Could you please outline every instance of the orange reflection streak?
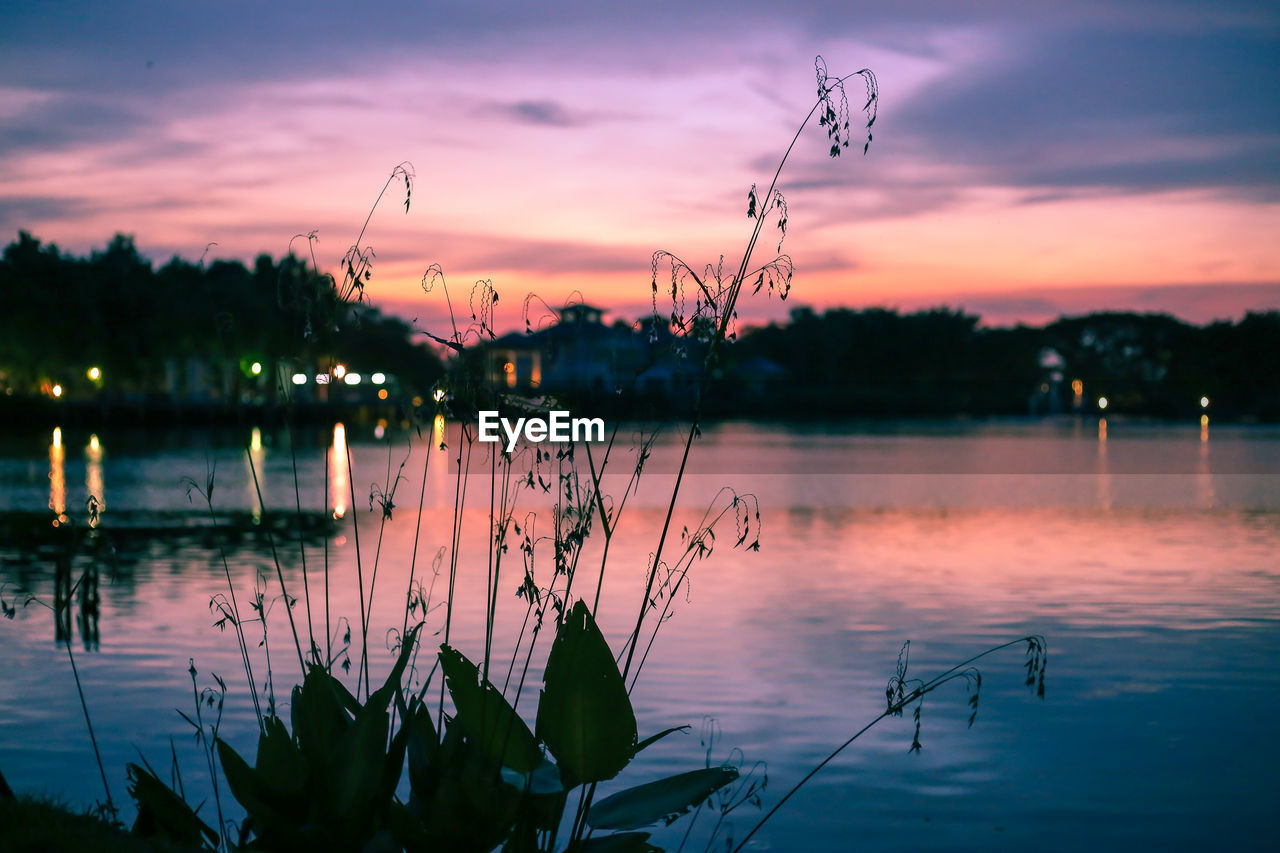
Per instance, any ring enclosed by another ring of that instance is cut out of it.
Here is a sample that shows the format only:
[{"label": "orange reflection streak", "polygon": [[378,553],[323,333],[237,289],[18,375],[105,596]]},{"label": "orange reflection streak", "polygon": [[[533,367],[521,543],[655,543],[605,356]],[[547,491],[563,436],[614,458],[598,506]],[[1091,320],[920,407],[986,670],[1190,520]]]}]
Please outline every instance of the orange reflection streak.
[{"label": "orange reflection streak", "polygon": [[1113,503],[1112,475],[1107,456],[1107,421],[1104,417],[1099,419],[1098,430],[1098,463],[1099,467],[1097,488],[1098,492],[1098,504],[1102,509],[1111,510]]},{"label": "orange reflection streak", "polygon": [[262,442],[260,427],[253,427],[250,439],[249,456],[246,466],[250,470],[246,470],[248,497],[249,503],[252,509],[252,519],[255,524],[261,521],[261,506],[255,485],[254,475],[255,471],[260,483],[265,471],[264,463],[265,454]]},{"label": "orange reflection streak", "polygon": [[65,452],[62,442],[62,433],[60,427],[54,429],[49,450],[50,468],[50,488],[49,509],[53,511],[56,517],[53,523],[56,526],[67,519],[66,513]]},{"label": "orange reflection streak", "polygon": [[426,491],[428,495],[453,495],[454,488],[449,479],[451,468],[449,454],[440,446],[446,441],[447,423],[444,414],[436,414],[433,419],[430,452],[430,461],[426,471]]},{"label": "orange reflection streak", "polygon": [[1208,429],[1207,416],[1202,416],[1201,427],[1201,440],[1195,480],[1197,497],[1197,505],[1203,508],[1209,508],[1215,506],[1216,498],[1210,456],[1210,445],[1208,441]]},{"label": "orange reflection streak", "polygon": [[347,500],[349,487],[348,478],[348,454],[345,427],[340,421],[334,425],[333,443],[330,452],[330,490],[333,515],[336,520],[344,517],[347,509]]},{"label": "orange reflection streak", "polygon": [[84,448],[87,462],[86,469],[86,488],[88,495],[96,498],[100,506],[105,504],[104,492],[103,457],[103,450],[97,434],[91,434],[89,444]]}]

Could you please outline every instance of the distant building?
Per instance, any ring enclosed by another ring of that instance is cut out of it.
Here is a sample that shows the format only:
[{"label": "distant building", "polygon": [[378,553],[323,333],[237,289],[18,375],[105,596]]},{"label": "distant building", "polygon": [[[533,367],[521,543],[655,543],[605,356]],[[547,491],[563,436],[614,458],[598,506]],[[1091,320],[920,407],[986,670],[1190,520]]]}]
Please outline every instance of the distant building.
[{"label": "distant building", "polygon": [[672,344],[675,339],[663,318],[654,323],[647,319],[634,325],[620,321],[608,325],[603,322],[604,310],[581,302],[559,309],[555,324],[530,332],[506,334],[484,345],[487,378],[497,386],[524,393],[549,393],[602,394],[635,389],[640,394],[672,397],[692,389],[702,360],[674,353]]},{"label": "distant building", "polygon": [[1040,350],[1037,361],[1041,382],[1029,397],[1029,412],[1034,415],[1058,414],[1064,410],[1063,388],[1065,360],[1060,352],[1053,348],[1045,347]]},{"label": "distant building", "polygon": [[790,375],[788,370],[771,359],[760,357],[754,357],[737,365],[734,371],[738,386],[747,395],[759,397],[774,393],[785,385]]},{"label": "distant building", "polygon": [[488,379],[497,385],[518,391],[554,392],[575,391],[603,392],[618,387],[620,382],[635,376],[644,359],[644,350],[632,328],[624,324],[609,326],[602,323],[603,309],[580,303],[566,306],[558,312],[557,323],[531,332],[506,334],[486,345]]}]

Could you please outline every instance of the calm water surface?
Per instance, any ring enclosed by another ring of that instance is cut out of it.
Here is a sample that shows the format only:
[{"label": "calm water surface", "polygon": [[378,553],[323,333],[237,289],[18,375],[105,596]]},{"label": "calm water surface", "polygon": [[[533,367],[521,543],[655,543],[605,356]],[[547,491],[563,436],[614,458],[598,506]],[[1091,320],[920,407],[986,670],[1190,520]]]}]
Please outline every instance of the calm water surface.
[{"label": "calm water surface", "polygon": [[[760,496],[763,529],[759,553],[734,549],[731,523],[712,557],[695,565],[633,693],[642,734],[688,722],[694,728],[645,752],[609,790],[704,764],[698,729],[712,716],[719,734],[710,747],[713,762],[739,748],[747,763],[768,762],[766,806],[881,708],[901,643],[911,640],[911,673],[926,678],[986,647],[1031,632],[1049,638],[1047,697],[1039,701],[1023,687],[1020,650],[987,660],[977,723],[967,729],[967,694],[960,683],[930,696],[923,709],[922,752],[910,755],[911,719],[886,721],[849,749],[788,804],[752,844],[759,850],[937,849],[1269,848],[1279,833],[1280,749],[1273,734],[1280,695],[1280,432],[1266,427],[1181,427],[1090,421],[792,428],[730,424],[706,429],[696,448],[675,521],[693,526],[723,484]],[[96,639],[73,624],[73,648],[115,799],[125,802],[124,766],[140,752],[167,769],[172,739],[189,791],[208,791],[190,729],[177,712],[193,705],[188,660],[194,658],[202,687],[218,672],[231,687],[223,735],[248,749],[254,727],[234,637],[215,628],[209,601],[226,587],[221,552],[242,595],[258,584],[277,597],[273,541],[291,594],[301,594],[304,556],[316,641],[324,645],[323,562],[328,555],[332,638],[359,619],[355,545],[367,574],[380,551],[371,629],[374,669],[387,671],[386,629],[400,625],[423,479],[421,443],[409,455],[379,544],[379,512],[369,512],[369,485],[396,476],[406,445],[375,440],[372,429],[351,427],[337,437],[352,450],[355,488],[331,465],[333,434],[308,436],[297,445],[298,497],[287,439],[272,435],[91,435],[83,431],[11,437],[0,446],[0,581],[11,604],[26,591],[55,600],[54,546],[45,531],[54,510],[83,523],[89,492],[105,500],[98,536],[102,606]],[[65,648],[56,643],[54,614],[34,603],[0,624],[0,766],[13,787],[91,803],[102,795]],[[659,444],[613,543],[599,620],[616,649],[630,626],[680,450],[674,435]],[[489,464],[477,454],[467,494],[454,642],[475,660],[482,656]],[[417,562],[420,575],[448,540],[457,475],[436,454],[428,471]],[[284,704],[298,669],[282,603],[269,612],[270,663]],[[515,547],[501,577],[500,630],[513,635],[524,615]],[[198,495],[190,503],[180,477],[203,481],[214,470],[216,529]],[[259,519],[245,450],[249,442],[269,510]],[[272,527],[271,509],[293,511],[299,499],[307,522],[302,540],[288,518]],[[520,511],[539,511],[538,534],[550,530],[547,497],[525,495]],[[535,707],[540,668],[536,662],[520,708]],[[759,814],[747,808],[734,815],[740,833]],[[658,835],[676,846],[685,821]],[[598,543],[588,545],[582,562],[598,560]],[[266,649],[258,648],[256,671],[266,673]],[[86,544],[72,574],[90,563]]]}]

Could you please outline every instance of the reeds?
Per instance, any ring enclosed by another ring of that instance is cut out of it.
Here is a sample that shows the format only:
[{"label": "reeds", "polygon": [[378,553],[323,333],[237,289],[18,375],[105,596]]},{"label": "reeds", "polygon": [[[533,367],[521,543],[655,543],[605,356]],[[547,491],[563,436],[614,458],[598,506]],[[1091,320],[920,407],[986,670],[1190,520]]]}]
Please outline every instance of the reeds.
[{"label": "reeds", "polygon": [[[489,280],[477,282],[467,297],[468,320],[460,326],[442,269],[432,264],[423,276],[423,290],[443,294],[452,328],[429,336],[451,353],[450,370],[430,402],[407,413],[420,423],[448,415],[460,422],[455,447],[415,431],[426,444],[402,617],[390,630],[395,661],[387,680],[374,689],[370,638],[383,540],[409,454],[395,467],[389,442],[385,478],[369,490],[369,510],[379,515],[371,565],[364,562],[351,448],[331,462],[346,467],[360,613],[358,627],[331,613],[334,585],[326,538],[323,559],[324,653],[314,634],[313,597],[300,535],[305,632],[300,629],[271,526],[265,525],[276,588],[256,587],[246,616],[224,551],[220,553],[227,589],[210,599],[218,627],[232,626],[259,731],[255,762],[245,761],[220,734],[226,684],[200,692],[191,662],[195,716],[182,715],[195,729],[214,791],[219,827],[214,833],[187,804],[177,765],[168,786],[148,767],[130,765],[131,792],[139,806],[138,830],[229,850],[251,839],[268,849],[363,848],[376,843],[409,849],[579,851],[607,840],[621,850],[653,850],[644,827],[691,812],[681,849],[704,811],[716,814],[705,844],[732,844],[731,816],[744,806],[760,806],[768,778],[762,761],[748,766],[740,752],[714,763],[715,725],[703,731],[703,766],[596,800],[597,785],[619,776],[646,747],[685,725],[640,738],[631,699],[662,627],[696,563],[711,556],[718,544],[758,551],[762,514],[757,496],[722,488],[691,528],[676,521],[683,483],[713,371],[736,336],[735,321],[744,289],[788,295],[794,265],[781,251],[790,213],[778,181],[793,149],[815,115],[837,157],[854,139],[845,84],[856,77],[865,85],[863,152],[870,143],[878,105],[877,81],[868,69],[834,79],[818,57],[816,102],[795,133],[764,193],[748,191],[749,233],[736,271],[709,264],[699,272],[671,251],[656,252],[651,263],[654,322],[668,324],[679,357],[701,359],[693,410],[626,637],[620,649],[611,648],[596,621],[605,582],[627,582],[609,570],[610,549],[657,439],[656,431],[642,436],[629,463],[620,461],[618,421],[605,443],[504,449],[479,446],[471,422],[477,410],[530,406],[490,386],[467,347],[494,337],[493,312],[499,296]],[[740,849],[806,782],[875,723],[911,708],[918,724],[924,697],[952,679],[970,680],[975,714],[980,677],[973,663],[1013,643],[995,647],[928,681],[908,680],[905,651],[887,692],[887,708],[794,785],[732,849]],[[408,211],[413,169],[402,163],[392,170],[326,298],[316,299],[316,323],[329,327],[351,302],[362,301],[375,254],[363,241],[371,216],[394,181],[403,180]],[[453,641],[462,573],[485,565],[484,642],[474,663]],[[274,602],[283,603],[298,668],[285,726],[275,696],[268,618]],[[469,487],[477,476],[488,479],[484,556],[462,554]],[[426,515],[426,478],[431,465],[457,466],[448,530]],[[544,659],[543,686],[531,728],[519,706],[535,660]],[[257,621],[262,633],[266,702],[261,701],[246,627]],[[514,587],[525,608],[519,628],[499,625],[499,596]],[[442,642],[425,676],[415,680],[426,623],[436,624]],[[417,564],[423,539],[443,533],[448,539],[433,561],[425,590]],[[1030,679],[1043,691],[1044,642],[1027,637]],[[215,527],[213,466],[202,485],[187,477],[188,498],[199,494]],[[223,783],[248,816],[231,831],[219,793]],[[753,260],[768,223],[778,232],[774,257],[759,266]],[[245,448],[259,514],[269,514],[252,453]],[[298,518],[303,515],[292,421],[287,419]],[[606,472],[630,465],[621,494],[606,492]],[[350,666],[352,641],[359,656],[354,691],[333,670]],[[599,563],[584,564],[585,545],[594,535],[601,540]],[[657,311],[660,273],[672,302],[665,317]],[[520,509],[534,495],[551,503],[542,513]],[[501,637],[515,635],[502,673]],[[545,628],[553,635],[548,649],[539,649]],[[438,580],[446,585],[441,601],[433,601]],[[206,721],[202,709],[216,707],[215,719]]]}]

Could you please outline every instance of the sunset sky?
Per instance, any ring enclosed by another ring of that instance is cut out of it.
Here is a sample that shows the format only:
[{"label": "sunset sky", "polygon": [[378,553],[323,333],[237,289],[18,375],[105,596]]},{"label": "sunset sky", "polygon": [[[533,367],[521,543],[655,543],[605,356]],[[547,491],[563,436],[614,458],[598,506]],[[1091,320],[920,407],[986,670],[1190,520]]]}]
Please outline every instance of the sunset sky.
[{"label": "sunset sky", "polygon": [[[1230,2],[987,2],[980,0],[880,3],[644,2],[609,8],[593,2],[547,0],[538,4],[300,4],[51,2],[10,4],[0,16],[0,231],[7,244],[22,228],[77,254],[102,246],[116,231],[129,232],[152,259],[212,257],[248,260],[261,251],[281,256],[294,235],[317,230],[320,265],[335,268],[394,165],[407,160],[417,173],[410,212],[403,212],[403,186],[392,186],[365,234],[378,259],[368,295],[377,303],[430,323],[441,307],[418,288],[425,267],[439,262],[456,290],[489,277],[503,296],[501,325],[516,326],[520,297],[532,290],[554,305],[573,292],[629,318],[648,308],[649,255],[661,247],[698,262],[736,261],[747,233],[746,194],[753,181],[765,185],[815,94],[813,57],[821,53],[835,75],[870,66],[880,80],[882,101],[870,153],[829,159],[822,129],[807,131],[781,181],[792,211],[786,250],[797,265],[792,301],[813,305],[957,306],[1003,323],[1098,309],[1164,310],[1198,322],[1280,303],[1280,5]],[[785,316],[776,299],[749,306],[749,318]]]}]

